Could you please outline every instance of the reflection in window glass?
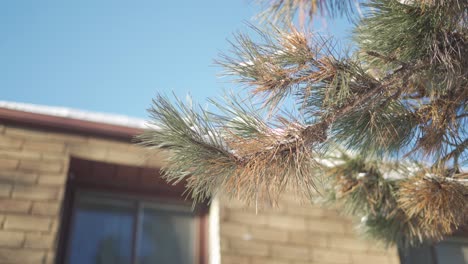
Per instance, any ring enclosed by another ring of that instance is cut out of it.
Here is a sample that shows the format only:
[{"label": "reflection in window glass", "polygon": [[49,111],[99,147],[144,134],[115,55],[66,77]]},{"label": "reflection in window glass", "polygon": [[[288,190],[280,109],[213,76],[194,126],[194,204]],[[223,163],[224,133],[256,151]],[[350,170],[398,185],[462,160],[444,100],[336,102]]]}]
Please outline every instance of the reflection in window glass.
[{"label": "reflection in window glass", "polygon": [[430,264],[434,263],[432,257],[431,248],[426,246],[427,247],[423,247],[413,248],[409,250],[404,250],[401,252],[402,254],[401,264]]},{"label": "reflection in window glass", "polygon": [[448,241],[446,242],[440,243],[436,246],[436,250],[438,263],[451,264],[457,264],[464,263],[464,264],[468,263],[468,243],[458,243],[454,241]]},{"label": "reflection in window glass", "polygon": [[404,251],[401,258],[401,264],[406,264],[468,264],[468,241],[465,239],[453,238],[449,238],[448,240],[437,243],[433,247],[429,246],[425,246],[417,248],[413,248],[408,251]]},{"label": "reflection in window glass", "polygon": [[199,246],[195,244],[198,235],[196,217],[189,206],[160,203],[151,203],[129,198],[110,198],[110,196],[79,192],[74,206],[66,262],[68,264],[189,264],[196,263],[196,250]]},{"label": "reflection in window glass", "polygon": [[133,209],[127,205],[121,204],[98,203],[97,201],[85,201],[81,200],[76,204],[75,211],[71,233],[70,247],[67,264],[126,264],[131,263],[131,253],[132,231],[134,220],[133,213]]},{"label": "reflection in window glass", "polygon": [[181,211],[174,208],[173,210],[162,209],[144,208],[143,213],[140,237],[137,264],[171,264],[175,263],[182,264],[188,264],[193,263],[194,257],[194,251],[195,227],[192,212],[185,210]]}]

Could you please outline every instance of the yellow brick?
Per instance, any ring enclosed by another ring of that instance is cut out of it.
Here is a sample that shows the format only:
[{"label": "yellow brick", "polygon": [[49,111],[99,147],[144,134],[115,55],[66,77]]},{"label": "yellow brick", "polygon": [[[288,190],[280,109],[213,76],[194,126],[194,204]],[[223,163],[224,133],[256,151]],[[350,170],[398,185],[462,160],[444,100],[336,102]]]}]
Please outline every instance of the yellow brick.
[{"label": "yellow brick", "polygon": [[45,161],[25,160],[21,160],[19,167],[20,170],[36,172],[60,172],[64,166],[63,162],[59,161]]},{"label": "yellow brick", "polygon": [[335,219],[340,219],[347,223],[352,225],[354,227],[352,223],[351,222],[353,219],[350,217],[346,215],[341,214],[339,211],[335,210],[325,210],[326,218]]},{"label": "yellow brick", "polygon": [[309,258],[309,249],[306,247],[301,246],[285,245],[274,245],[272,248],[272,253],[273,257],[288,259],[295,260],[308,260]]},{"label": "yellow brick", "polygon": [[313,233],[305,231],[294,231],[289,233],[289,243],[297,244],[302,245],[307,245],[315,247],[327,247],[328,243],[328,236],[322,233]]},{"label": "yellow brick", "polygon": [[144,163],[145,167],[159,168],[163,167],[167,165],[167,158],[170,153],[166,152],[162,152],[158,151],[158,152],[145,153],[144,158]]},{"label": "yellow brick", "polygon": [[246,226],[241,224],[225,222],[223,222],[220,226],[220,230],[221,236],[243,238],[250,235]]},{"label": "yellow brick", "polygon": [[314,218],[321,218],[326,217],[328,213],[327,210],[315,206],[305,205],[288,205],[286,206],[285,207],[286,213],[289,215],[294,215],[307,217]]},{"label": "yellow brick", "polygon": [[238,210],[228,210],[227,215],[227,219],[231,222],[241,223],[255,225],[263,225],[267,223],[267,218],[265,215],[246,212],[245,212]]},{"label": "yellow brick", "polygon": [[298,194],[293,191],[288,190],[281,195],[278,202],[281,207],[285,206],[289,206],[293,205],[300,206],[304,205],[304,203],[300,198]]},{"label": "yellow brick", "polygon": [[274,215],[280,215],[285,214],[285,210],[274,205],[270,206],[269,205],[265,205],[265,206],[258,208],[258,210],[256,210],[255,206],[251,206],[250,208],[254,210],[251,211],[255,212],[258,211],[258,213],[269,215],[273,214]]},{"label": "yellow brick", "polygon": [[0,183],[0,197],[9,197],[11,196],[12,186],[11,184],[6,184]]},{"label": "yellow brick", "polygon": [[6,249],[2,248],[4,249],[0,249],[0,263],[23,264],[29,263],[33,264],[38,264],[43,262],[45,256],[45,252],[39,251],[34,251],[26,249]]},{"label": "yellow brick", "polygon": [[63,143],[60,143],[47,141],[41,140],[43,141],[32,141],[28,140],[24,142],[23,147],[24,150],[33,150],[41,152],[51,152],[60,153],[64,152],[65,146]]},{"label": "yellow brick", "polygon": [[290,230],[305,230],[306,226],[304,218],[291,216],[277,215],[269,215],[268,218],[268,226],[275,228],[285,229]]},{"label": "yellow brick", "polygon": [[109,148],[107,158],[106,156],[106,161],[114,163],[116,163],[128,165],[139,166],[144,165],[146,160],[142,154],[142,153],[127,151],[129,150],[120,150],[110,149]]},{"label": "yellow brick", "polygon": [[288,233],[284,230],[280,230],[269,228],[255,227],[250,231],[253,240],[258,240],[276,242],[286,242],[288,239]]},{"label": "yellow brick", "polygon": [[246,211],[250,211],[255,212],[255,208],[253,206],[249,206],[249,205],[237,199],[223,196],[224,197],[220,197],[220,203],[224,205],[226,208],[235,209],[240,209]]},{"label": "yellow brick", "polygon": [[19,247],[23,244],[24,238],[24,233],[22,232],[0,230],[0,247]]},{"label": "yellow brick", "polygon": [[221,263],[224,264],[250,264],[249,259],[248,257],[243,256],[231,255],[223,254],[221,259]]},{"label": "yellow brick", "polygon": [[0,181],[7,181],[13,183],[27,184],[31,184],[36,183],[37,179],[37,174],[33,172],[24,172],[12,170],[0,170]]},{"label": "yellow brick", "polygon": [[390,256],[389,263],[390,264],[401,264],[401,260],[399,255],[397,254]]},{"label": "yellow brick", "polygon": [[85,143],[87,142],[87,138],[83,136],[79,136],[70,134],[57,133],[47,132],[41,130],[31,129],[27,129],[16,127],[7,127],[3,133],[8,136],[15,138],[25,138],[31,140],[31,139],[36,140],[40,140],[54,142],[66,142]]},{"label": "yellow brick", "polygon": [[220,242],[220,246],[221,252],[228,252],[230,248],[229,246],[229,242],[228,238],[224,237],[221,237]]},{"label": "yellow brick", "polygon": [[28,233],[25,240],[24,245],[25,248],[44,249],[52,249],[54,245],[55,237],[55,235],[47,234],[30,234]]},{"label": "yellow brick", "polygon": [[40,185],[61,186],[65,185],[66,179],[67,179],[65,174],[61,175],[40,175],[38,179],[38,184]]},{"label": "yellow brick", "polygon": [[60,189],[56,188],[49,187],[33,186],[15,186],[13,192],[13,198],[29,199],[34,200],[55,200],[59,199],[60,195]]},{"label": "yellow brick", "polygon": [[63,164],[67,164],[69,160],[69,156],[68,153],[54,153],[51,152],[47,153],[42,153],[41,156],[41,160],[48,162],[58,162]]},{"label": "yellow brick", "polygon": [[345,235],[350,236],[354,236],[358,235],[358,233],[356,227],[356,223],[346,217],[342,217],[345,227]]},{"label": "yellow brick", "polygon": [[19,150],[0,150],[0,157],[6,158],[17,159],[32,159],[38,160],[42,157],[41,156],[40,152],[31,151]]},{"label": "yellow brick", "polygon": [[47,218],[43,218],[35,216],[17,215],[7,215],[4,224],[4,228],[8,230],[17,230],[40,231],[49,231],[51,224],[51,219]]},{"label": "yellow brick", "polygon": [[48,139],[48,136],[46,132],[38,130],[29,129],[25,129],[17,127],[6,127],[6,128],[4,132],[5,135],[17,138],[38,139]]},{"label": "yellow brick", "polygon": [[94,146],[78,144],[73,144],[68,146],[69,155],[88,159],[99,160],[105,160],[108,151],[107,148],[100,146]]},{"label": "yellow brick", "polygon": [[360,252],[367,251],[368,247],[369,249],[369,244],[362,240],[363,239],[359,239],[356,237],[347,237],[331,236],[330,239],[330,247],[339,250],[357,251]]},{"label": "yellow brick", "polygon": [[2,157],[1,159],[0,157],[0,170],[11,170],[16,169],[19,163],[19,161],[18,159],[14,159],[6,158]]},{"label": "yellow brick", "polygon": [[[0,135],[0,149],[19,149],[20,148],[22,144],[22,140],[15,138],[7,137],[2,135],[1,137]],[[2,151],[4,150],[0,150]]]},{"label": "yellow brick", "polygon": [[314,263],[323,263],[340,264],[344,264],[351,263],[351,259],[349,254],[335,250],[330,249],[330,250],[315,249],[315,247],[312,251],[312,259]]},{"label": "yellow brick", "polygon": [[366,264],[372,264],[376,263],[383,264],[391,264],[392,259],[388,256],[383,255],[367,254],[362,254],[354,253],[351,255],[352,261],[353,263]]},{"label": "yellow brick", "polygon": [[273,258],[256,257],[252,257],[250,261],[251,264],[289,264],[290,262],[286,260],[281,260]]},{"label": "yellow brick", "polygon": [[238,254],[238,255],[255,256],[268,256],[269,252],[268,245],[264,243],[250,241],[238,240],[231,240],[230,243],[230,248],[232,252]]},{"label": "yellow brick", "polygon": [[312,219],[307,222],[307,227],[309,231],[313,232],[332,233],[341,234],[345,234],[345,222],[338,219],[326,219],[320,220],[316,219]]},{"label": "yellow brick", "polygon": [[60,205],[59,202],[34,202],[33,205],[32,210],[32,214],[35,215],[42,215],[55,216],[59,214]]},{"label": "yellow brick", "polygon": [[369,247],[368,248],[368,252],[373,253],[391,255],[398,255],[398,249],[395,247],[389,247],[382,243],[379,243],[375,241],[369,241],[368,243]]},{"label": "yellow brick", "polygon": [[30,201],[26,201],[10,199],[0,199],[0,210],[1,212],[10,213],[28,213],[31,206],[31,202]]},{"label": "yellow brick", "polygon": [[59,216],[57,216],[53,217],[53,218],[50,230],[51,233],[57,233],[58,231],[59,226],[60,224],[60,220]]},{"label": "yellow brick", "polygon": [[125,151],[129,149],[132,145],[132,144],[122,142],[118,141],[102,139],[90,137],[89,139],[88,137],[87,144],[89,145],[103,147],[116,150],[119,151]]},{"label": "yellow brick", "polygon": [[221,206],[220,210],[219,211],[219,216],[220,222],[228,222],[229,220],[229,210],[225,207]]},{"label": "yellow brick", "polygon": [[48,139],[52,141],[63,142],[63,143],[82,144],[86,144],[86,143],[88,140],[88,138],[84,136],[75,135],[71,134],[53,133],[48,133],[47,136]]},{"label": "yellow brick", "polygon": [[56,253],[54,251],[50,251],[48,252],[47,252],[46,256],[46,260],[44,264],[55,264],[55,257]]}]

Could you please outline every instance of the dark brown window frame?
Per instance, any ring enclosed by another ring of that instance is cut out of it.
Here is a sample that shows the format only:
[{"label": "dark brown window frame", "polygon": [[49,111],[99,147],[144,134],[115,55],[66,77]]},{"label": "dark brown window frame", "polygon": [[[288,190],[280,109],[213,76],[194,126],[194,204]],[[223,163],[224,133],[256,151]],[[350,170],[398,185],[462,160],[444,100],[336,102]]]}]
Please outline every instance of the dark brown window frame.
[{"label": "dark brown window frame", "polygon": [[[71,230],[75,201],[78,192],[87,192],[102,193],[117,197],[121,196],[146,201],[156,201],[160,203],[176,204],[190,204],[193,202],[189,199],[184,199],[183,194],[185,190],[183,183],[172,185],[166,183],[158,177],[159,169],[130,166],[86,160],[72,157],[70,161],[69,172],[63,204],[61,221],[56,259],[57,264],[65,263],[67,256],[69,245],[69,238]],[[195,264],[208,264],[208,254],[207,250],[208,240],[208,213],[209,209],[208,204],[204,203],[196,205],[194,212],[198,224],[197,257]],[[154,185],[143,185],[137,182],[142,177],[149,177],[153,175]],[[121,171],[127,171],[127,172],[123,178]],[[133,240],[133,246],[135,246],[136,235]],[[101,178],[105,175],[106,181]],[[114,176],[115,180],[109,181]]]}]

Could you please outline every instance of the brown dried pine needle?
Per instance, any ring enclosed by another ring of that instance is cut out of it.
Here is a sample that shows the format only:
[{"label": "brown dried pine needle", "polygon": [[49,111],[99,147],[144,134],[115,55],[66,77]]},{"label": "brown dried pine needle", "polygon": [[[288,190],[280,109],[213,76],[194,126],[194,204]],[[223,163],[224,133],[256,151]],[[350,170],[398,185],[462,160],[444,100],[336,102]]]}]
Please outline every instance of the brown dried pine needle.
[{"label": "brown dried pine needle", "polygon": [[429,177],[422,177],[418,176],[402,182],[399,189],[398,202],[399,207],[402,208],[409,218],[417,218],[421,222],[421,226],[428,230],[439,230],[444,234],[450,234],[467,220],[466,211],[466,207],[468,203],[467,187],[457,182],[439,178]]},{"label": "brown dried pine needle", "polygon": [[292,135],[278,132],[270,132],[272,133],[260,135],[255,138],[243,138],[232,134],[226,144],[232,149],[236,156],[238,164],[235,171],[232,176],[226,181],[223,189],[230,190],[233,196],[248,203],[263,204],[275,204],[283,190],[288,186],[290,186],[302,195],[310,196],[315,190],[314,170],[316,163],[313,158],[310,148],[305,145],[302,139],[293,137]]}]

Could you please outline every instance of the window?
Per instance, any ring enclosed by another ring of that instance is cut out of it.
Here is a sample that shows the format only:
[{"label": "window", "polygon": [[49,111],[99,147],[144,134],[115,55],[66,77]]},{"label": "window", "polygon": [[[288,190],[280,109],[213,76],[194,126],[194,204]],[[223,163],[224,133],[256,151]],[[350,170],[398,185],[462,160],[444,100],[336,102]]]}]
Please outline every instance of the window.
[{"label": "window", "polygon": [[438,243],[433,246],[429,246],[411,249],[408,253],[402,253],[401,262],[403,264],[459,264],[468,263],[468,239],[462,238],[454,237]]},{"label": "window", "polygon": [[198,237],[197,220],[189,205],[182,205],[161,203],[130,198],[126,198],[86,192],[77,192],[72,218],[66,259],[66,263],[71,264],[170,264],[174,263],[187,264],[196,263],[197,255],[196,241]]},{"label": "window", "polygon": [[192,211],[192,201],[184,199],[185,181],[175,185],[167,184],[159,175],[159,169],[131,166],[87,160],[72,157],[69,166],[69,176],[67,180],[56,260],[56,264],[164,264],[168,263],[187,264],[208,264],[207,249],[208,205],[200,202]]},{"label": "window", "polygon": [[440,264],[444,263],[449,264],[468,263],[468,240],[462,239],[453,238],[446,241],[439,243],[435,246],[435,256],[437,260],[436,263]]}]

